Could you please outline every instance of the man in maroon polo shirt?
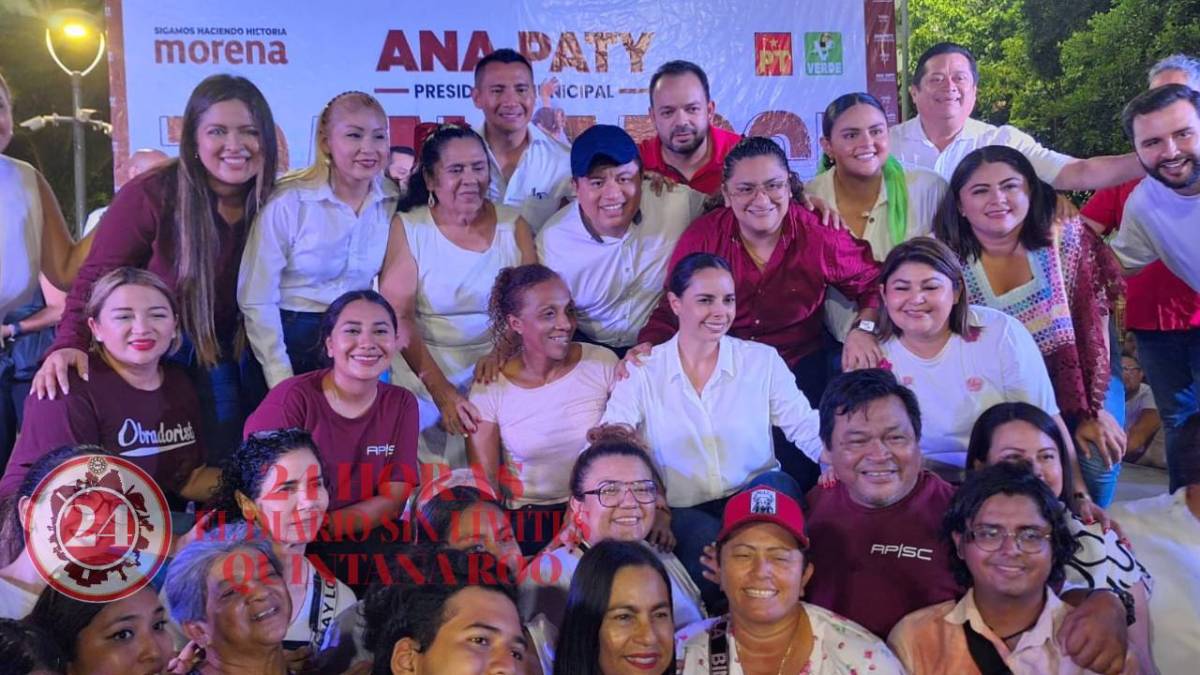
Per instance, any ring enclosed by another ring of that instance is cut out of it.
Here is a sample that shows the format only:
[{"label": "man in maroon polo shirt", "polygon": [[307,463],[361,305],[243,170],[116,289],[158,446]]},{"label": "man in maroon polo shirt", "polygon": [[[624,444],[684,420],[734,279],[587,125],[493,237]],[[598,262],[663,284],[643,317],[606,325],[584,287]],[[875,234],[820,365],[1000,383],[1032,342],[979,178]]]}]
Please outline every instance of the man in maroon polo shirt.
[{"label": "man in maroon polo shirt", "polygon": [[740,139],[740,135],[711,125],[716,105],[711,99],[708,79],[702,68],[688,61],[675,60],[662,64],[652,77],[650,84],[650,114],[657,134],[639,144],[639,151],[645,171],[658,173],[675,182],[683,184],[705,194],[712,194],[720,188],[724,157]]}]

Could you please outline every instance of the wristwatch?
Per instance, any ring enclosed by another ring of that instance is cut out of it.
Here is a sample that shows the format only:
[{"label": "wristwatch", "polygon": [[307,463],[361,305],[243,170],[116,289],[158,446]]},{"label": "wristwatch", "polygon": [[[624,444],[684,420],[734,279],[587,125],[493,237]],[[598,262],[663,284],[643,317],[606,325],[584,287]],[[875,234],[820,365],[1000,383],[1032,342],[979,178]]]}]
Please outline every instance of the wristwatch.
[{"label": "wristwatch", "polygon": [[1115,594],[1121,602],[1125,609],[1126,615],[1126,625],[1130,626],[1136,621],[1135,604],[1135,600],[1131,593],[1123,589],[1108,587],[1092,589],[1087,596],[1099,592],[1110,592]]},{"label": "wristwatch", "polygon": [[861,330],[870,334],[875,335],[877,326],[876,322],[863,319],[853,326],[854,329]]}]

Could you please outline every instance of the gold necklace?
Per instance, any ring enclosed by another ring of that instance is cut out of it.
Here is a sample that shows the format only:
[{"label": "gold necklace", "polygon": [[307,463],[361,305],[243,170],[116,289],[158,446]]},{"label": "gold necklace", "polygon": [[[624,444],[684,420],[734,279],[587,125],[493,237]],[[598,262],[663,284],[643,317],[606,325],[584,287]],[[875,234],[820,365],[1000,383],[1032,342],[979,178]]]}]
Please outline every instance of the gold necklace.
[{"label": "gold necklace", "polygon": [[[796,633],[800,630],[801,625],[798,620],[797,627],[793,630],[792,638],[784,655],[781,660],[777,671],[777,675],[784,675],[784,668],[792,652],[797,641],[797,637]],[[730,635],[731,635],[736,643],[737,639],[736,635],[731,631]]]}]

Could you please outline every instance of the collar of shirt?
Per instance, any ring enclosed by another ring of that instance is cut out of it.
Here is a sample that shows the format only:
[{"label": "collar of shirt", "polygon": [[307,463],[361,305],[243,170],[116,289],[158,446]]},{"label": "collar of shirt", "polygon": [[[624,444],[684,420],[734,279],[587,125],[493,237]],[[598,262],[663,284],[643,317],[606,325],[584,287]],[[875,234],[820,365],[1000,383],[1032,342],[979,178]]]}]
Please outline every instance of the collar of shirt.
[{"label": "collar of shirt", "polygon": [[[724,160],[730,149],[742,139],[740,134],[710,125],[708,139],[711,149],[711,155],[707,163],[698,169],[690,180],[686,179],[676,168],[668,164],[664,156],[661,139],[656,134],[645,140],[640,148],[643,165],[646,170],[662,173],[668,177],[691,187],[696,183],[715,181],[718,188],[723,170]],[[702,189],[698,191],[707,193],[712,191]],[[716,173],[716,179],[709,175]]]},{"label": "collar of shirt", "polygon": [[586,237],[597,244],[606,245],[616,244],[625,241],[633,230],[639,223],[639,214],[635,214],[634,219],[626,229],[625,233],[618,237],[603,235],[596,231],[584,218],[577,199],[569,202],[565,208],[570,210],[564,219],[573,226],[577,227]]},{"label": "collar of shirt", "polygon": [[[296,187],[298,201],[313,202],[325,201],[330,203],[345,204],[334,193],[330,180],[329,168],[325,168],[312,178],[305,180]],[[368,192],[359,212],[365,211],[369,207],[378,202],[387,199],[398,199],[399,195],[398,189],[392,181],[380,175],[372,179]]]},{"label": "collar of shirt", "polygon": [[1006,658],[1010,655],[1028,649],[1040,648],[1048,642],[1054,643],[1055,618],[1063,606],[1062,602],[1050,588],[1045,589],[1045,605],[1034,626],[1022,634],[1015,648],[1009,651],[1004,642],[984,621],[974,600],[973,588],[969,588],[964,596],[944,618],[946,622],[959,625],[969,623],[974,631],[990,640],[999,648],[1005,646],[1000,652],[1002,657]]},{"label": "collar of shirt", "polygon": [[[789,203],[789,207],[781,224],[780,239],[770,257],[765,263],[759,274],[764,275],[773,268],[772,261],[782,261],[788,254],[788,250],[798,235],[799,229],[802,225],[803,213],[810,213],[795,201]],[[717,213],[717,225],[721,233],[729,238],[735,249],[739,250],[749,259],[753,260],[742,237],[736,216],[731,207],[722,207]]]},{"label": "collar of shirt", "polygon": [[[838,167],[834,166],[805,183],[804,188],[809,195],[815,196],[836,207],[837,203],[835,178]],[[870,210],[873,214],[887,204],[887,191],[886,182],[881,179],[879,192],[875,203]]]},{"label": "collar of shirt", "polygon": [[[667,350],[667,370],[668,380],[686,381],[686,374],[683,368],[678,342],[679,338],[677,333],[667,342],[654,349],[662,349]],[[736,375],[732,351],[735,347],[733,342],[734,338],[724,334],[720,339],[717,364],[712,375],[722,374],[732,379]],[[715,381],[710,377],[710,381],[705,384],[705,388]]]},{"label": "collar of shirt", "polygon": [[[902,136],[906,140],[920,142],[936,150],[936,146],[928,137],[922,126],[921,119],[918,114],[911,120],[901,125]],[[992,125],[968,116],[963,127],[950,143],[952,144],[962,141],[974,139],[994,128]]]},{"label": "collar of shirt", "polygon": [[[531,123],[526,126],[529,142],[517,163],[518,168],[525,163],[529,153],[533,148],[551,146],[547,149],[569,150],[558,141],[541,130],[537,125]],[[487,140],[484,121],[472,129],[483,139],[491,170],[495,175],[499,175],[499,164]]]}]

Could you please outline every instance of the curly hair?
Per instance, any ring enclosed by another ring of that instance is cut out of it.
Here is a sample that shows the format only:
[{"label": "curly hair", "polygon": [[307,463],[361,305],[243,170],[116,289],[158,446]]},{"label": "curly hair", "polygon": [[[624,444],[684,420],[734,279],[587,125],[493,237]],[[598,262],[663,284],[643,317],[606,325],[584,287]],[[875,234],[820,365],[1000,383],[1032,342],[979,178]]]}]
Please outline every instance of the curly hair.
[{"label": "curly hair", "polygon": [[561,280],[560,275],[545,265],[535,263],[512,267],[505,267],[497,274],[489,299],[488,308],[490,323],[489,327],[493,343],[501,358],[507,358],[519,351],[521,346],[519,338],[508,328],[508,316],[519,314],[524,306],[524,292],[533,286],[551,280]]},{"label": "curly hair", "polygon": [[[967,533],[971,521],[978,513],[989,498],[999,495],[1028,497],[1036,506],[1041,516],[1051,527],[1050,545],[1052,557],[1050,573],[1046,583],[1057,588],[1065,578],[1065,565],[1074,557],[1079,545],[1071,533],[1066,519],[1070,517],[1062,503],[1044,482],[1034,474],[1028,462],[1003,462],[971,473],[955,495],[943,519],[942,536],[952,550],[956,550],[953,534],[962,536]],[[973,586],[973,577],[965,561],[956,553],[950,556],[950,566],[957,583],[963,587]]]},{"label": "curly hair", "polygon": [[245,519],[235,497],[238,492],[252,499],[258,498],[267,472],[283,455],[298,449],[307,449],[312,452],[321,468],[322,476],[328,489],[329,477],[320,452],[309,432],[299,428],[290,428],[255,433],[246,438],[236,451],[229,455],[223,463],[216,493],[211,503],[214,511],[223,512],[230,523]]}]

